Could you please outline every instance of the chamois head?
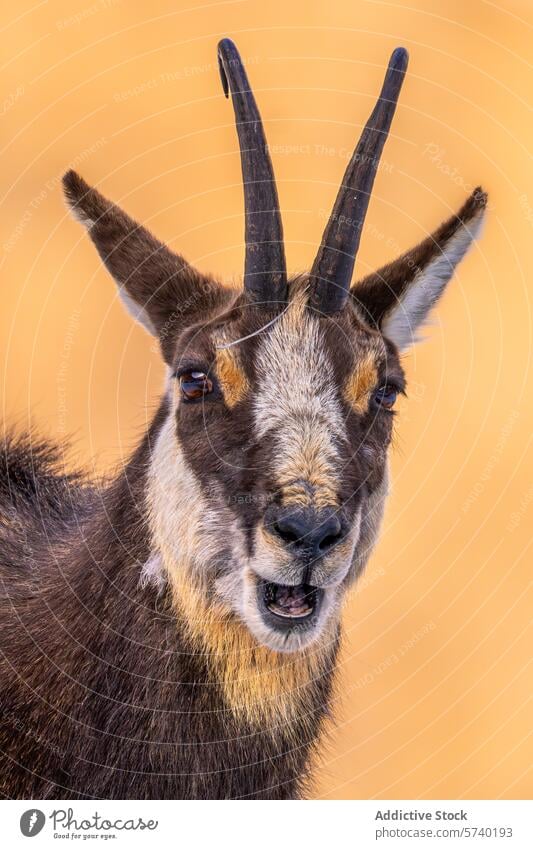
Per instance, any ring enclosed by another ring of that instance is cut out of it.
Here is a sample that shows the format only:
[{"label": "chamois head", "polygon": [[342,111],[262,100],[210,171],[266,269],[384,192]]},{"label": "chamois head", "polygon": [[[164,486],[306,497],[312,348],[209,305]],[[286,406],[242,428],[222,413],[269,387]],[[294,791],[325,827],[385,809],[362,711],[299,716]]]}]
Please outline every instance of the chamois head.
[{"label": "chamois head", "polygon": [[260,117],[237,47],[225,38],[217,48],[224,91],[232,97],[240,146],[244,184],[246,253],[243,290],[232,290],[201,274],[71,171],[64,178],[67,198],[88,231],[131,313],[158,339],[168,370],[164,423],[153,446],[147,498],[155,551],[149,568],[160,571],[175,589],[178,603],[197,618],[197,631],[209,620],[241,621],[262,645],[278,651],[295,651],[336,631],[341,601],[347,588],[363,568],[376,539],[387,488],[387,451],[391,438],[395,398],[406,387],[399,354],[413,342],[418,328],[439,297],[478,231],[487,196],[478,188],[458,213],[397,260],[352,286],[352,272],[379,158],[389,130],[407,65],[407,52],[400,48],[393,52],[379,98],[349,164],[311,272],[288,278],[276,186]]}]

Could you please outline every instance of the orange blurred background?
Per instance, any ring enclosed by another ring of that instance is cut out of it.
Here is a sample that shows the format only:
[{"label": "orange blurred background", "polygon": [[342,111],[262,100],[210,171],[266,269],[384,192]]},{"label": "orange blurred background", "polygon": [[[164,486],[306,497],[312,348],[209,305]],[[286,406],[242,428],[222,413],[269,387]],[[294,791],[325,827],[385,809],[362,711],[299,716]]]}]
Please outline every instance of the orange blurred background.
[{"label": "orange blurred background", "polygon": [[1,332],[4,420],[24,427],[29,423],[61,442],[72,433],[71,460],[107,470],[127,457],[155,408],[164,373],[151,339],[123,312],[113,285],[82,228],[66,215],[59,178],[70,165],[202,269],[238,280],[243,261],[240,165],[232,109],[222,95],[216,64],[216,42],[227,34],[235,39],[245,60],[264,118],[278,180],[290,269],[310,266],[348,158],[377,96],[390,50],[401,43],[411,51],[410,67],[373,195],[357,266],[361,276],[419,240],[458,207],[478,182],[490,192],[490,209],[484,235],[463,263],[427,335],[429,339],[406,358],[410,399],[402,402],[393,455],[393,487],[381,542],[348,608],[335,727],[323,753],[314,795],[329,798],[524,798],[531,794],[530,693],[531,603],[529,573],[533,496],[531,453],[531,314],[527,275],[533,240],[533,189],[530,178],[532,123],[530,114],[532,6],[527,1],[441,0],[314,0],[193,3],[189,0],[54,0],[41,4],[25,1],[2,12],[0,247],[2,289]]}]

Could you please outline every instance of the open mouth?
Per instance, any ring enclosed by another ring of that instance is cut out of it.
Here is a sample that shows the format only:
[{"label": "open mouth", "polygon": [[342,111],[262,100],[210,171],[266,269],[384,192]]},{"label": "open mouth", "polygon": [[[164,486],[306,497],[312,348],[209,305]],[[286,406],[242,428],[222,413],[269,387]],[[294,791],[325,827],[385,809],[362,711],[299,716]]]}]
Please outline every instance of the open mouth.
[{"label": "open mouth", "polygon": [[289,586],[270,582],[260,581],[258,588],[259,598],[263,616],[270,624],[279,629],[286,629],[300,625],[310,625],[316,618],[322,599],[324,590],[304,583],[297,585]]}]

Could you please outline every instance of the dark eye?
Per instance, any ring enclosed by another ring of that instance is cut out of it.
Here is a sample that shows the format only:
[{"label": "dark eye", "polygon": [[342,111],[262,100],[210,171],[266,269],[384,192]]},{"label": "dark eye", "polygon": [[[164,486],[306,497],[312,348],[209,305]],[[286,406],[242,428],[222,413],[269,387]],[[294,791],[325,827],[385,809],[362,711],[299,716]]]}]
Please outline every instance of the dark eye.
[{"label": "dark eye", "polygon": [[385,384],[379,388],[374,392],[373,401],[379,406],[387,410],[391,410],[395,403],[398,395],[398,389],[394,386],[389,384]]},{"label": "dark eye", "polygon": [[198,371],[190,371],[183,373],[179,376],[180,386],[183,396],[188,401],[192,401],[197,400],[209,394],[213,391],[213,384],[209,377],[204,372]]}]

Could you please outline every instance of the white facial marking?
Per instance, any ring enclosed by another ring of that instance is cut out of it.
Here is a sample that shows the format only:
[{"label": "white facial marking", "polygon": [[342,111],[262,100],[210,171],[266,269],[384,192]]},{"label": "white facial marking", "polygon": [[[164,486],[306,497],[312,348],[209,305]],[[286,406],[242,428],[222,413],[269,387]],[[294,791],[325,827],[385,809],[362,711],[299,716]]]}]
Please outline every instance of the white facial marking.
[{"label": "white facial marking", "polygon": [[165,571],[171,578],[176,576],[176,569],[180,572],[181,578],[188,574],[195,577],[199,585],[207,585],[210,575],[221,554],[221,540],[231,539],[233,549],[244,548],[243,533],[230,509],[224,503],[223,494],[213,490],[207,498],[196,477],[188,465],[176,434],[175,408],[176,404],[176,381],[167,374],[167,392],[170,404],[169,413],[158,435],[152,454],[147,497],[154,550],[161,555]]},{"label": "white facial marking", "polygon": [[306,310],[305,292],[301,291],[296,293],[287,311],[273,327],[260,346],[257,355],[259,384],[254,402],[254,432],[260,441],[270,430],[275,430],[276,447],[273,471],[281,490],[287,488],[286,501],[308,501],[309,494],[304,491],[299,482],[304,481],[314,490],[315,507],[335,504],[338,481],[335,470],[339,455],[335,441],[347,439],[341,406],[336,398],[332,374],[332,365],[323,346],[317,319]]}]

